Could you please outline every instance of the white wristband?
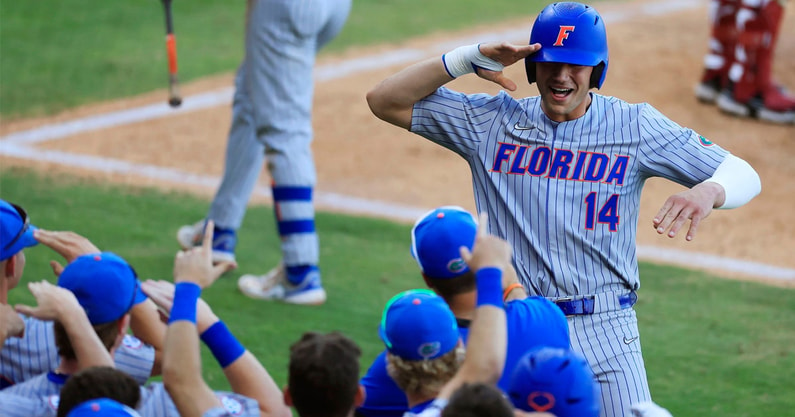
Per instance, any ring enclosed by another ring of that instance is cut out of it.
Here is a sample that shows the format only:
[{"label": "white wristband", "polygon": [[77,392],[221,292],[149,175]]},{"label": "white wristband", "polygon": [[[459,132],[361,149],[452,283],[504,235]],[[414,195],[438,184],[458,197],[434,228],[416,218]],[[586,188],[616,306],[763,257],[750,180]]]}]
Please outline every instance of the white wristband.
[{"label": "white wristband", "polygon": [[755,170],[745,161],[733,155],[729,154],[718,167],[711,178],[705,181],[715,182],[723,187],[725,195],[724,204],[717,208],[722,209],[730,209],[739,207],[747,203],[761,192],[761,182],[759,177]]},{"label": "white wristband", "polygon": [[504,70],[504,65],[482,54],[479,49],[479,44],[470,45],[459,47],[443,55],[442,60],[446,71],[453,79],[463,75],[475,72],[477,68],[482,68],[491,71],[498,72]]}]

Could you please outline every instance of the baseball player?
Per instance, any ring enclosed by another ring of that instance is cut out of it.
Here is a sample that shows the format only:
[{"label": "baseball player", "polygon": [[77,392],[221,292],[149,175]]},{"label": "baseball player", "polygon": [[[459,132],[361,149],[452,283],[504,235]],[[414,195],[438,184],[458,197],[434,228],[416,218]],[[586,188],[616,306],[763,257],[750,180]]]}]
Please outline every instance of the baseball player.
[{"label": "baseball player", "polygon": [[477,290],[477,309],[471,325],[466,355],[462,362],[463,347],[455,318],[446,303],[438,296],[427,290],[409,290],[396,295],[385,306],[379,330],[380,336],[387,350],[387,371],[405,393],[409,404],[405,417],[438,417],[447,404],[451,395],[463,385],[469,383],[482,383],[495,384],[500,378],[505,360],[508,337],[505,313],[502,296],[502,274],[511,264],[511,249],[506,241],[485,233],[485,220],[481,224],[472,252],[465,248],[461,248],[461,258],[475,271]]},{"label": "baseball player", "polygon": [[[32,225],[28,215],[22,207],[0,200],[0,227],[2,247],[0,249],[0,304],[7,304],[7,293],[16,287],[22,276],[25,264],[24,248],[34,246],[41,242],[71,260],[73,256],[66,253],[82,250],[100,251],[84,238],[71,232],[56,232],[41,230]],[[24,331],[20,337],[8,337],[0,350],[0,389],[25,381],[35,376],[54,370],[58,365],[59,359],[53,336],[53,322],[40,320],[29,316],[19,315]],[[114,358],[118,367],[132,376],[141,384],[145,383],[152,373],[159,374],[159,366],[155,362],[155,349],[133,336],[125,335],[122,344],[117,350]],[[142,307],[147,298],[140,294],[135,307]]]},{"label": "baseball player", "polygon": [[774,51],[784,13],[785,0],[711,0],[710,5],[710,18],[712,25],[708,52],[704,58],[704,70],[700,82],[695,89],[696,97],[703,102],[716,103],[722,111],[733,115],[754,117],[774,123],[795,123],[795,98],[776,82],[772,76]]},{"label": "baseball player", "polygon": [[[241,226],[249,198],[262,169],[264,157],[272,180],[272,194],[284,262],[265,275],[245,275],[239,279],[239,289],[249,297],[300,304],[322,304],[326,298],[318,270],[319,244],[314,222],[313,190],[316,182],[316,174],[310,145],[313,136],[311,113],[314,87],[312,73],[317,52],[340,32],[350,11],[351,0],[249,0],[248,5],[244,60],[237,73],[231,126],[228,139],[224,176],[207,215],[216,225],[213,253],[215,262],[235,262],[236,230]],[[205,220],[178,230],[177,239],[184,249],[200,243]]]},{"label": "baseball player", "polygon": [[288,369],[288,381],[284,391],[284,399],[286,404],[294,408],[300,417],[352,417],[356,407],[362,403],[365,390],[358,384],[359,372],[359,359],[362,351],[355,342],[339,332],[323,334],[312,332],[302,334],[301,339],[291,345]]},{"label": "baseball player", "polygon": [[[426,284],[446,302],[456,318],[461,338],[466,342],[472,317],[475,313],[477,292],[474,273],[464,262],[459,251],[462,246],[472,250],[478,226],[477,222],[471,214],[462,208],[453,206],[444,206],[430,211],[418,219],[411,231],[411,253],[417,262]],[[539,345],[569,348],[569,332],[564,315],[554,304],[542,297],[526,297],[524,290],[517,282],[513,268],[505,271],[503,285],[504,289],[505,313],[507,318],[509,343],[502,377],[497,385],[507,390],[511,370],[526,351]],[[375,360],[361,381],[366,390],[365,403],[356,411],[360,416],[399,417],[409,408],[405,396],[386,371],[386,356],[383,352]]]},{"label": "baseball player", "polygon": [[[551,3],[540,12],[533,26],[529,45],[514,45],[507,42],[465,46],[411,66],[379,83],[366,97],[374,114],[387,122],[412,131],[459,154],[471,167],[477,210],[489,213],[489,229],[513,244],[517,273],[529,294],[545,296],[557,304],[568,317],[572,347],[584,355],[601,383],[603,415],[626,416],[632,403],[650,400],[634,306],[639,285],[635,242],[640,195],[645,179],[656,176],[674,181],[689,188],[668,198],[651,222],[658,233],[673,238],[689,223],[684,239],[693,240],[700,222],[715,208],[734,208],[745,204],[761,191],[759,176],[749,164],[690,129],[679,126],[648,104],[632,104],[589,91],[602,86],[608,71],[608,49],[604,21],[595,9],[578,2]],[[541,95],[517,99],[503,91],[494,96],[483,94],[466,95],[442,86],[455,78],[472,72],[513,92],[517,85],[503,74],[503,67],[524,60],[528,81],[536,84]]]}]

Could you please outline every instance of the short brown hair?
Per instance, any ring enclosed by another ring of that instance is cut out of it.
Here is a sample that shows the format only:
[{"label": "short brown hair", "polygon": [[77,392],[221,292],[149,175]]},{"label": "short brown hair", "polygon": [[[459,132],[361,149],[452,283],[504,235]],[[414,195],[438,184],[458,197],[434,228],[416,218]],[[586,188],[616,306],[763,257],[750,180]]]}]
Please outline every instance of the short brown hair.
[{"label": "short brown hair", "polygon": [[463,384],[451,396],[448,404],[441,414],[441,417],[510,417],[514,416],[513,407],[500,390],[494,385],[482,383]]},{"label": "short brown hair", "polygon": [[111,367],[90,367],[74,374],[69,378],[61,389],[57,417],[65,417],[73,408],[82,403],[96,398],[108,398],[132,408],[136,408],[140,399],[140,388],[134,379],[121,371]]},{"label": "short brown hair", "polygon": [[288,387],[295,408],[301,417],[343,417],[348,415],[354,407],[355,397],[359,388],[359,358],[362,352],[356,343],[339,332],[324,334],[313,332],[303,333],[302,338],[290,347]]},{"label": "short brown hair", "polygon": [[[54,325],[55,344],[58,350],[58,354],[65,359],[73,360],[77,359],[75,351],[63,325],[59,322],[55,320]],[[116,341],[119,331],[119,322],[121,319],[108,323],[93,326],[94,329],[104,346],[110,351]]]},{"label": "short brown hair", "polygon": [[456,374],[463,360],[465,351],[463,344],[459,343],[454,349],[437,358],[428,360],[406,360],[387,352],[387,372],[404,393],[435,397],[446,383]]},{"label": "short brown hair", "polygon": [[474,272],[470,270],[455,278],[436,278],[425,275],[426,282],[430,288],[434,290],[437,294],[446,300],[456,295],[471,292],[476,290],[476,281]]}]

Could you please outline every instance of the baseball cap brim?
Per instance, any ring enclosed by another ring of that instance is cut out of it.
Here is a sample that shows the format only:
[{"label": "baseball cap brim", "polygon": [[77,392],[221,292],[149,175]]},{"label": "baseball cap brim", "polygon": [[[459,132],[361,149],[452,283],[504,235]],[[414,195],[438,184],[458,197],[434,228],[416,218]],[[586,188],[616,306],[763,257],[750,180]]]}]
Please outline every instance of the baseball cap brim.
[{"label": "baseball cap brim", "polygon": [[34,246],[39,243],[34,236],[34,231],[38,228],[33,225],[29,225],[28,228],[12,246],[2,251],[2,260],[6,260],[19,252],[25,248]]}]

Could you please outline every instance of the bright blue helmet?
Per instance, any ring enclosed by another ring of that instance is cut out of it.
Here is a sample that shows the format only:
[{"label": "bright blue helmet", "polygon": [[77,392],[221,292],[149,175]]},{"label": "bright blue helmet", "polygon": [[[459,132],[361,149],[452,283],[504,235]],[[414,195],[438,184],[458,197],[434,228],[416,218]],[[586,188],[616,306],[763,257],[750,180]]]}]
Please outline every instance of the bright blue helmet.
[{"label": "bright blue helmet", "polygon": [[603,19],[595,9],[587,5],[575,2],[561,2],[548,5],[539,14],[531,30],[530,44],[538,43],[542,46],[540,50],[525,59],[525,63],[528,81],[532,84],[536,81],[536,62],[554,62],[595,67],[592,74],[590,88],[601,88],[607,72],[608,64],[608,49],[605,25]]},{"label": "bright blue helmet", "polygon": [[588,364],[582,356],[568,349],[540,347],[527,352],[514,368],[510,381],[508,395],[515,408],[525,411],[549,412],[558,417],[598,417],[600,413],[600,394],[599,387]]}]

